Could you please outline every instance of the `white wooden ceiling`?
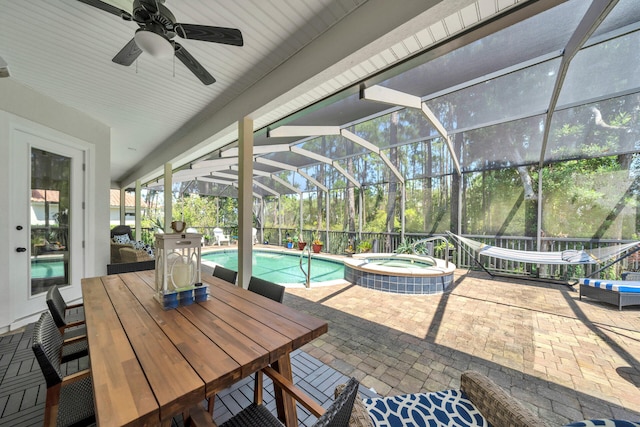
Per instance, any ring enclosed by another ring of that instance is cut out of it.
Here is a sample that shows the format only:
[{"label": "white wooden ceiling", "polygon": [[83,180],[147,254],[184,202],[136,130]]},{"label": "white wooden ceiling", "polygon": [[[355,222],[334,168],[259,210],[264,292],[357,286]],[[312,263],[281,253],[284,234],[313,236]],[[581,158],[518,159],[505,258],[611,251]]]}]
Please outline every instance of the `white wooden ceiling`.
[{"label": "white wooden ceiling", "polygon": [[[9,65],[11,78],[64,104],[84,112],[112,128],[111,177],[114,183],[129,185],[133,180],[153,177],[166,161],[178,166],[235,140],[235,121],[244,116],[252,116],[256,130],[313,103],[514,5],[519,0],[404,0],[397,2],[381,0],[167,0],[165,4],[174,14],[178,22],[239,28],[243,34],[245,46],[239,47],[182,39],[178,40],[218,81],[206,87],[179,61],[155,59],[143,53],[133,65],[126,67],[114,63],[110,60],[133,36],[137,25],[75,0],[0,0],[0,55]],[[104,0],[129,11],[133,0]]]}]

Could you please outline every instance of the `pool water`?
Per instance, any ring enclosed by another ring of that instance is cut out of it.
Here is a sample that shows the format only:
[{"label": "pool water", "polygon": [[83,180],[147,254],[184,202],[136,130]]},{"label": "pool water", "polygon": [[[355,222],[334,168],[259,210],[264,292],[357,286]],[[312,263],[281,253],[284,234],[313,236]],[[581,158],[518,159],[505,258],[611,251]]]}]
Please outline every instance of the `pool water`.
[{"label": "pool water", "polygon": [[421,261],[405,259],[374,259],[370,260],[367,260],[367,263],[389,267],[398,268],[412,268],[410,269],[419,268],[425,268],[432,267],[434,264],[426,261]]},{"label": "pool water", "polygon": [[[277,283],[293,283],[304,284],[306,279],[300,268],[300,254],[291,254],[279,252],[253,250],[252,274],[257,277]],[[342,262],[312,257],[311,274],[311,283],[331,281],[344,278],[344,266]],[[227,250],[201,254],[203,261],[210,261],[236,271],[238,270],[237,250]],[[307,256],[304,256],[302,264],[306,272],[307,266]]]},{"label": "pool water", "polygon": [[31,278],[36,279],[41,279],[57,277],[64,277],[64,261],[60,260],[31,260]]}]

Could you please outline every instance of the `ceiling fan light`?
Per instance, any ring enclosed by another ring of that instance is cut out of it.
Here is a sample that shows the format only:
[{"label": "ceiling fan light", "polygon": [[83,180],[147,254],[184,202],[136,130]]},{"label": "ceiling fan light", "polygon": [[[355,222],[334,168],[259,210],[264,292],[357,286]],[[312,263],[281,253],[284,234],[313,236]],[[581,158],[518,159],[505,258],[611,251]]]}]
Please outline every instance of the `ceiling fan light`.
[{"label": "ceiling fan light", "polygon": [[163,36],[152,31],[140,28],[136,32],[134,38],[136,43],[141,50],[156,58],[163,59],[172,57],[174,53],[174,49],[171,43]]}]

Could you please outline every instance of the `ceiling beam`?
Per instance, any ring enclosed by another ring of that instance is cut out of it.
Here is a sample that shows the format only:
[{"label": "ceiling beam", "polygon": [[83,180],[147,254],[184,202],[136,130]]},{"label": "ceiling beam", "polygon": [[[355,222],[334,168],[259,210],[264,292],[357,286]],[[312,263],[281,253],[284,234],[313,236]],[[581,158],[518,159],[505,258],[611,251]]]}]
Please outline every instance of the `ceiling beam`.
[{"label": "ceiling beam", "polygon": [[446,143],[453,161],[457,174],[461,176],[461,167],[448,133],[446,129],[435,115],[423,101],[419,96],[414,95],[377,85],[366,88],[361,88],[360,93],[360,98],[367,100],[410,108],[418,109],[422,112],[424,117],[431,123]]},{"label": "ceiling beam", "polygon": [[324,156],[296,146],[292,146],[291,151],[298,154],[311,158],[318,161],[329,165],[333,167],[337,170],[358,188],[361,188],[361,185],[359,181],[333,160]]},{"label": "ceiling beam", "polygon": [[543,133],[542,144],[539,163],[539,167],[543,167],[544,163],[552,119],[571,61],[591,36],[600,24],[608,15],[618,3],[618,0],[593,0],[589,8],[583,18],[567,43],[561,61],[547,112]]}]

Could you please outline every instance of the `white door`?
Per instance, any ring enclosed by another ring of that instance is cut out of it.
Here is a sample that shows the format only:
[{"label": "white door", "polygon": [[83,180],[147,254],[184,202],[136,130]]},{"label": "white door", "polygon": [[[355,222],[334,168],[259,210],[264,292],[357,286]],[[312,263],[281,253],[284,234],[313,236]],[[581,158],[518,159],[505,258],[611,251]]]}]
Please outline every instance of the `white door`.
[{"label": "white door", "polygon": [[12,315],[14,325],[21,323],[46,308],[45,298],[47,290],[57,284],[66,300],[76,299],[81,295],[80,282],[84,269],[83,233],[85,220],[83,207],[84,191],[84,151],[65,142],[13,128],[11,138],[12,171],[10,228],[11,241],[10,264]]}]

